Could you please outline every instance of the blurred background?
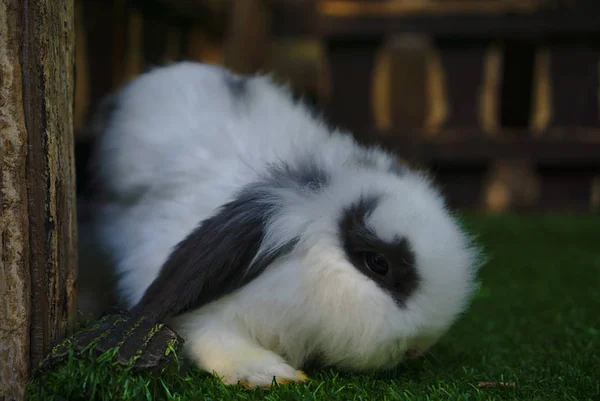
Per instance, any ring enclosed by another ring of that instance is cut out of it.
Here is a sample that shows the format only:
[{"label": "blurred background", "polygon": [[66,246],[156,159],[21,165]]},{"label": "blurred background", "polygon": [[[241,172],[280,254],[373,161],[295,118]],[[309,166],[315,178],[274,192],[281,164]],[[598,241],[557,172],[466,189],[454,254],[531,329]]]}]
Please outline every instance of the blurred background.
[{"label": "blurred background", "polygon": [[83,128],[90,113],[104,95],[150,67],[185,59],[222,64],[240,73],[269,72],[288,84],[332,123],[351,131],[360,142],[381,144],[395,151],[400,159],[431,171],[454,208],[491,212],[514,211],[599,211],[600,203],[600,0],[129,0],[76,0],[76,79],[75,120],[79,187],[83,187],[81,170],[92,144]]}]

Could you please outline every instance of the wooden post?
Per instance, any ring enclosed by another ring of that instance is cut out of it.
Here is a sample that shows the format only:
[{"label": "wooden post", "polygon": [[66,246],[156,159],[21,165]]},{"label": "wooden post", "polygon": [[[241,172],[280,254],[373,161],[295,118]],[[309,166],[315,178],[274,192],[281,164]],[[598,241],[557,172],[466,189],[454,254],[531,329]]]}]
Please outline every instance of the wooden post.
[{"label": "wooden post", "polygon": [[75,316],[76,237],[73,138],[74,7],[73,0],[0,0],[0,401],[22,400],[28,376],[53,345],[71,331]]},{"label": "wooden post", "polygon": [[580,40],[575,42],[551,45],[550,50],[550,73],[552,96],[552,111],[551,128],[568,129],[576,127],[596,128],[600,127],[600,98],[598,89],[600,85],[599,68],[600,46],[598,42]]},{"label": "wooden post", "polygon": [[383,41],[381,36],[365,38],[330,38],[326,40],[328,58],[331,71],[331,93],[326,110],[329,119],[334,124],[350,131],[358,140],[365,141],[372,139],[372,133],[376,125],[372,102],[372,86],[376,58]]},{"label": "wooden post", "polygon": [[244,73],[248,74],[255,73],[263,67],[269,47],[269,36],[270,16],[268,4],[263,0],[246,0],[244,1],[237,1],[232,4],[231,16],[229,21],[230,25],[225,51],[224,59],[226,66],[239,73]]},{"label": "wooden post", "polygon": [[479,104],[481,94],[480,89],[483,82],[484,62],[488,40],[467,40],[439,38],[438,43],[441,60],[444,68],[446,89],[450,111],[443,129],[474,129],[480,127]]}]

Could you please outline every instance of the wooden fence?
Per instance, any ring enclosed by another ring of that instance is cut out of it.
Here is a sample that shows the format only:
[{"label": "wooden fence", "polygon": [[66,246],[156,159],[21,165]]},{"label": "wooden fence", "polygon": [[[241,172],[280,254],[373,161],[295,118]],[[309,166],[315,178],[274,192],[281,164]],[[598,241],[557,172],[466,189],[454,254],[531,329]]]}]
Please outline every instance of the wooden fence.
[{"label": "wooden fence", "polygon": [[[184,58],[222,63],[240,72],[273,70],[322,107],[331,121],[351,130],[359,140],[380,142],[397,151],[400,158],[431,168],[454,207],[490,210],[591,210],[600,208],[600,166],[599,58],[600,8],[594,0],[390,0],[386,1],[312,0],[265,0],[192,2],[184,0],[81,0],[80,28],[87,39],[87,59],[77,65],[89,64],[87,75],[90,88],[78,104],[92,106],[101,94],[151,65]],[[83,106],[76,114],[77,123],[86,120]],[[310,45],[286,46],[293,41]]]},{"label": "wooden fence", "polygon": [[[327,45],[333,87],[329,105],[330,117],[370,139],[382,139],[399,150],[401,156],[427,164],[436,171],[454,206],[479,207],[490,209],[571,209],[584,210],[597,207],[598,165],[600,159],[599,58],[600,8],[594,2],[516,1],[460,1],[444,0],[413,3],[390,1],[320,1],[308,30],[318,32]],[[419,127],[393,126],[387,130],[376,130],[368,92],[377,51],[386,36],[406,32],[425,34],[431,39],[436,67],[428,76],[442,75],[436,82],[442,95],[429,105],[441,118]],[[301,34],[303,26],[289,31],[287,24],[281,24],[281,34]]]}]

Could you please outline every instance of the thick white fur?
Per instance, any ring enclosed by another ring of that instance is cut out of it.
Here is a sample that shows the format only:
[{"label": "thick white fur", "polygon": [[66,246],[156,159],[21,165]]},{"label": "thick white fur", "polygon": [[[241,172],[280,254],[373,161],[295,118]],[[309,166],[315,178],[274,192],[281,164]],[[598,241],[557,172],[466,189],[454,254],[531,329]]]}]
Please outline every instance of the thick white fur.
[{"label": "thick white fur", "polygon": [[[446,331],[469,302],[478,253],[447,211],[442,198],[423,175],[411,171],[402,176],[388,172],[395,159],[381,150],[360,148],[348,135],[332,131],[291,100],[289,93],[264,76],[250,78],[245,99],[235,99],[224,83],[221,67],[185,62],[152,70],[131,82],[118,93],[118,107],[101,140],[97,168],[112,195],[112,200],[98,206],[95,229],[102,247],[114,261],[119,276],[118,292],[125,305],[132,306],[140,299],[174,246],[243,186],[257,179],[270,163],[280,160],[294,162],[297,155],[310,154],[331,174],[331,182],[317,195],[284,194],[284,208],[269,221],[269,228],[262,247],[264,253],[297,236],[301,239],[293,252],[277,260],[255,280],[230,295],[173,319],[170,323],[186,340],[187,354],[202,368],[220,375],[227,384],[269,385],[274,375],[280,381],[304,379],[299,370],[306,361],[317,355],[323,363],[346,369],[358,370],[391,367],[401,361],[408,349],[426,350]],[[403,308],[346,260],[340,241],[337,223],[343,208],[355,202],[361,194],[386,194],[367,222],[380,238],[391,239],[398,234],[407,237],[415,253],[421,284]],[[355,156],[367,153],[379,168],[361,166]]]}]

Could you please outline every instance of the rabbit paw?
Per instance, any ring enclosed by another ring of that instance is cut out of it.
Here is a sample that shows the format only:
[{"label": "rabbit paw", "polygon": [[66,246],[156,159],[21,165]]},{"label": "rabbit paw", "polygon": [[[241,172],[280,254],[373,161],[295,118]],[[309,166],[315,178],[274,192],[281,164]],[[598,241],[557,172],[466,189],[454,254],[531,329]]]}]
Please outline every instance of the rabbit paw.
[{"label": "rabbit paw", "polygon": [[281,356],[260,346],[245,338],[229,332],[203,332],[201,336],[194,339],[189,343],[188,351],[198,366],[220,378],[225,385],[240,385],[246,388],[252,388],[256,387],[269,388],[275,383],[282,384],[307,381],[308,377],[304,372],[293,367],[286,363]]},{"label": "rabbit paw", "polygon": [[250,366],[239,367],[233,375],[224,376],[222,380],[225,384],[232,385],[238,384],[247,389],[256,387],[265,388],[269,388],[275,383],[279,385],[306,381],[309,379],[303,371],[295,369],[284,363],[279,363],[278,365],[266,366],[255,366],[253,362]]}]

